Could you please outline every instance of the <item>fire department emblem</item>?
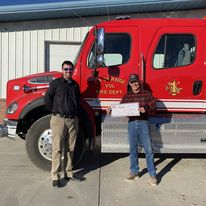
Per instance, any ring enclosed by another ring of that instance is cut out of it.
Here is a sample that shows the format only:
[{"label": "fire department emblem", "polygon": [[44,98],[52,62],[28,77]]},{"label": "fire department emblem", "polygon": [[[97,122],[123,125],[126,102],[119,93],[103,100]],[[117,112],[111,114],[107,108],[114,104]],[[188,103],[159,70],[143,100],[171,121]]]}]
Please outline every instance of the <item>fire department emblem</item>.
[{"label": "fire department emblem", "polygon": [[182,88],[179,87],[180,83],[180,82],[175,80],[171,82],[168,82],[167,86],[166,84],[166,91],[170,92],[168,93],[174,96],[180,93],[182,89]]}]

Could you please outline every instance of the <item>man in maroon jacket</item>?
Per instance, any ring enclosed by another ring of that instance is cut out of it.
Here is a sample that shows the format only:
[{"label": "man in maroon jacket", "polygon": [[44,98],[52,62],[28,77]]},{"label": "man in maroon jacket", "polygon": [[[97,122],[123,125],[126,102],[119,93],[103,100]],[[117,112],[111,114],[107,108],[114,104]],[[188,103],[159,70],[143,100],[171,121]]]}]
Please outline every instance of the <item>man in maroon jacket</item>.
[{"label": "man in maroon jacket", "polygon": [[[151,92],[142,88],[140,82],[138,75],[132,73],[129,78],[129,83],[128,81],[129,88],[127,93],[122,97],[121,103],[133,103],[138,102],[139,106],[140,116],[135,116],[129,117],[128,126],[128,138],[129,142],[130,160],[130,171],[129,175],[124,179],[127,181],[131,181],[139,178],[139,168],[138,155],[137,150],[139,141],[141,142],[144,148],[145,154],[146,156],[147,168],[150,175],[150,185],[157,185],[156,172],[154,165],[153,154],[149,127],[148,116],[154,112],[155,108],[155,102],[151,93]],[[111,112],[110,107],[107,111],[108,113]]]}]

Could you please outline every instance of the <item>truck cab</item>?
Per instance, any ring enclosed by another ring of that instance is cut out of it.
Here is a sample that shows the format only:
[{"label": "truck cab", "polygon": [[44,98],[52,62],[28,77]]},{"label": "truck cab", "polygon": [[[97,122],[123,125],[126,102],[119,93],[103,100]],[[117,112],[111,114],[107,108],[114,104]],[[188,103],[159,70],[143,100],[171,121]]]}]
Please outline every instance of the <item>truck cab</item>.
[{"label": "truck cab", "polygon": [[[206,120],[206,93],[205,88],[206,46],[206,19],[150,19],[123,19],[106,22],[96,25],[90,30],[81,46],[75,65],[73,78],[79,83],[81,91],[81,110],[79,140],[76,148],[81,148],[77,156],[81,156],[84,146],[85,140],[88,140],[90,147],[94,146],[96,133],[101,134],[101,152],[128,152],[127,131],[127,118],[113,118],[105,113],[107,107],[119,103],[123,95],[127,92],[128,78],[131,73],[139,74],[143,88],[151,91],[156,101],[156,114],[150,118],[150,125],[154,152],[161,153],[206,153],[206,134],[205,130]],[[11,136],[17,134],[26,140],[27,151],[30,158],[36,165],[42,168],[50,164],[51,154],[51,142],[52,132],[49,125],[51,115],[44,105],[43,98],[50,81],[61,76],[59,72],[50,72],[30,76],[15,80],[9,80],[7,87],[7,118],[6,122]],[[143,152],[140,144],[139,151]]]},{"label": "truck cab", "polygon": [[[89,105],[95,110],[104,109],[111,105],[119,102],[126,91],[129,74],[136,73],[140,76],[144,88],[150,90],[155,98],[156,102],[156,115],[150,118],[152,136],[153,140],[153,148],[155,152],[182,153],[188,152],[195,153],[205,153],[205,127],[206,95],[204,87],[205,81],[205,39],[206,35],[205,30],[205,19],[125,19],[123,20],[116,20],[98,25],[97,30],[103,28],[104,30],[104,48],[102,54],[103,63],[98,66],[96,70],[97,78],[91,78],[91,70],[95,68],[95,35],[89,39],[82,54],[81,62],[84,74],[81,80],[81,87],[83,92],[83,96]],[[128,121],[124,119],[105,117],[103,121],[102,126],[102,152],[128,152],[126,127]],[[116,131],[110,131],[112,127]]]},{"label": "truck cab", "polygon": [[[129,74],[134,73],[139,74],[144,85],[153,92],[153,96],[156,98],[158,111],[178,112],[205,112],[204,104],[200,105],[205,98],[205,92],[203,86],[205,75],[205,54],[204,50],[205,34],[205,20],[183,19],[149,19],[131,20],[117,20],[100,25],[105,31],[104,66],[97,68],[99,87],[95,90],[95,86],[89,87],[92,81],[96,81],[96,78],[90,78],[94,67],[94,35],[89,40],[83,51],[81,61],[84,74],[81,79],[81,88],[84,92],[85,98],[90,98],[94,99],[94,92],[103,108],[109,106],[109,103],[104,103],[108,98],[118,102],[126,91],[128,78]],[[198,106],[195,104],[198,100]],[[92,107],[98,107],[98,104]]]}]

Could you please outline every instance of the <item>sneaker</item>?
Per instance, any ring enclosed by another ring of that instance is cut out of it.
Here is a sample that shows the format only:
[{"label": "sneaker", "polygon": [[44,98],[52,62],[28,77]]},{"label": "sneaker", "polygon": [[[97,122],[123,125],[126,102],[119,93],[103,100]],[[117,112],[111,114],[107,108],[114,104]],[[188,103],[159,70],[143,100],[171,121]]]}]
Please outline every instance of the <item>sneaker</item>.
[{"label": "sneaker", "polygon": [[150,176],[149,184],[152,186],[157,186],[157,180],[156,176]]},{"label": "sneaker", "polygon": [[139,179],[139,174],[133,174],[131,173],[128,175],[129,176],[125,178],[125,181],[131,181]]}]

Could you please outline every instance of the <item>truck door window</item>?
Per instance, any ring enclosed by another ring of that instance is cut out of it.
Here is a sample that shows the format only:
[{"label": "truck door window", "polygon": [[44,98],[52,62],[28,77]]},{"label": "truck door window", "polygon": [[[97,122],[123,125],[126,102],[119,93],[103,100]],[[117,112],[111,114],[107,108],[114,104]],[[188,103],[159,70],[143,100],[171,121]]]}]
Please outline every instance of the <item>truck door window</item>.
[{"label": "truck door window", "polygon": [[[129,35],[127,34],[105,34],[104,56],[105,61],[105,65],[106,67],[111,66],[124,64],[129,60],[130,54],[131,40]],[[95,45],[93,45],[92,49],[88,57],[88,65],[90,68],[94,68],[95,66]]]},{"label": "truck door window", "polygon": [[171,68],[189,65],[193,63],[195,58],[196,52],[196,43],[195,38],[193,35],[189,34],[167,34],[163,36],[162,37],[159,42],[153,58],[153,67],[156,69]]}]

